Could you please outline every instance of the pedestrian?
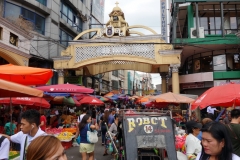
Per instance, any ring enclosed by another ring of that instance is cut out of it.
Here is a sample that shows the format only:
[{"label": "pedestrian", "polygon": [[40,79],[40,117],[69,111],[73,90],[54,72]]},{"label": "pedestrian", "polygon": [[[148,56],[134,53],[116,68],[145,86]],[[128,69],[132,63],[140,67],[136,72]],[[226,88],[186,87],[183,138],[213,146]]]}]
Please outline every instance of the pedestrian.
[{"label": "pedestrian", "polygon": [[5,123],[4,129],[4,133],[10,136],[14,134],[17,129],[15,122],[16,121],[15,117],[12,117],[12,121],[11,123],[11,118],[9,117],[6,124]]},{"label": "pedestrian", "polygon": [[[118,115],[115,115],[114,117],[114,121],[111,125],[109,129],[109,131],[106,135],[105,144],[105,150],[103,156],[104,156],[108,155],[107,151],[108,151],[110,146],[112,147],[114,142],[112,142],[112,138],[111,140],[110,135],[116,142],[117,138],[118,130],[118,125],[119,119]],[[108,134],[110,133],[111,135]]]},{"label": "pedestrian", "polygon": [[240,158],[240,110],[238,109],[233,109],[231,112],[231,121],[230,123],[225,126],[227,126],[229,135],[232,143],[233,149],[233,153],[239,156]]},{"label": "pedestrian", "polygon": [[[202,125],[204,125],[210,122],[212,122],[212,119],[208,118],[204,118],[202,121]],[[197,137],[201,142],[202,138],[202,131],[200,131],[200,132],[197,136]]]},{"label": "pedestrian", "polygon": [[197,136],[200,132],[200,130],[202,127],[202,125],[201,124],[196,122],[197,121],[190,121],[186,123],[186,127],[188,135],[187,135],[185,143],[186,150],[186,154],[189,160],[190,158],[190,160],[196,158],[197,154],[201,153],[202,148],[201,146],[201,142],[197,137]]},{"label": "pedestrian", "polygon": [[221,112],[219,111],[215,108],[213,108],[210,106],[207,107],[208,118],[211,118],[213,121],[215,118],[215,112]]},{"label": "pedestrian", "polygon": [[[92,120],[90,115],[86,114],[82,119],[82,120],[79,125],[79,131],[81,139],[80,140],[80,150],[79,150],[82,156],[82,160],[87,160],[87,155],[89,156],[89,160],[94,160],[94,150],[95,144],[89,143],[87,139],[87,131],[89,131],[89,129],[94,130],[98,130],[98,126],[96,122],[95,125],[92,125],[91,122]],[[75,135],[77,136],[79,135]],[[78,137],[74,137],[76,138]]]},{"label": "pedestrian", "polygon": [[224,124],[229,124],[231,121],[231,112],[229,111],[226,116],[223,120]]},{"label": "pedestrian", "polygon": [[214,121],[209,123],[205,124],[201,130],[202,132],[202,142],[201,140],[202,145],[202,149],[201,153],[199,153],[196,159],[197,160],[240,160],[240,157],[239,157],[233,153],[233,149],[232,145],[227,128],[225,125],[219,122]]},{"label": "pedestrian", "polygon": [[114,124],[114,116],[116,113],[116,112],[115,108],[111,108],[110,111],[110,115],[108,117],[108,126],[109,128],[112,124],[113,122]]},{"label": "pedestrian", "polygon": [[10,141],[4,136],[0,135],[0,160],[8,160],[9,156],[10,146]]},{"label": "pedestrian", "polygon": [[28,110],[24,112],[23,111],[21,118],[21,125],[20,127],[21,131],[11,136],[10,136],[3,134],[2,135],[6,137],[11,141],[15,143],[19,143],[21,147],[20,152],[20,160],[24,160],[26,159],[25,154],[26,154],[26,150],[28,146],[33,140],[39,136],[44,135],[46,135],[46,133],[40,129],[39,124],[40,126],[40,114],[38,111],[34,110]]},{"label": "pedestrian", "polygon": [[104,114],[103,115],[100,119],[101,134],[102,138],[102,146],[104,146],[105,142],[105,138],[107,130],[107,126],[106,125],[108,124],[108,120],[109,114],[110,114],[108,110],[105,110]]},{"label": "pedestrian", "polygon": [[40,110],[40,115],[41,113],[40,120],[40,128],[43,130],[41,131],[45,131],[46,130],[47,120],[44,114],[44,110]]},{"label": "pedestrian", "polygon": [[28,146],[26,158],[28,160],[67,160],[67,156],[66,156],[64,148],[61,143],[61,141],[57,138],[53,136],[49,135],[45,135],[47,136],[40,136],[33,140],[31,144]]}]

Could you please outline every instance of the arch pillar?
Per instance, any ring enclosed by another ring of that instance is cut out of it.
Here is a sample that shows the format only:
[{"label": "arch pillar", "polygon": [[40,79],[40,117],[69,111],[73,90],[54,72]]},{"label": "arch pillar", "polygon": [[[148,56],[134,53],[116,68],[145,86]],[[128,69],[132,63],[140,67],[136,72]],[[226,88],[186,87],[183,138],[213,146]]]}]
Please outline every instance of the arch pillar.
[{"label": "arch pillar", "polygon": [[160,82],[162,82],[161,85],[161,91],[162,93],[166,93],[167,91],[167,73],[163,72],[161,73],[160,73],[162,81]]},{"label": "arch pillar", "polygon": [[179,94],[180,93],[179,80],[179,75],[178,70],[180,66],[180,64],[170,64],[170,66],[172,69],[172,89],[173,93]]},{"label": "arch pillar", "polygon": [[58,76],[58,84],[64,84],[64,71],[62,69],[58,69],[60,70],[57,70]]}]

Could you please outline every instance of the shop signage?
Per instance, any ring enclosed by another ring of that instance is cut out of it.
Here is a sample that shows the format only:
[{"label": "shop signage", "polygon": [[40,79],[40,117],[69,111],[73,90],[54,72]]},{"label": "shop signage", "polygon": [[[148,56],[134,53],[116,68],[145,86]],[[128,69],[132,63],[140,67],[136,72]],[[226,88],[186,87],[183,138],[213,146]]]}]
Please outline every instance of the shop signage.
[{"label": "shop signage", "polygon": [[161,34],[163,35],[162,39],[166,41],[167,41],[167,17],[166,6],[167,8],[166,4],[166,0],[162,0],[160,1],[161,11]]},{"label": "shop signage", "polygon": [[145,148],[165,148],[169,154],[168,153],[168,158],[172,160],[177,160],[174,138],[173,126],[171,118],[168,116],[148,115],[147,111],[146,114],[140,115],[134,115],[134,113],[130,115],[126,115],[126,116],[123,121],[123,127],[125,142],[126,150],[125,148],[126,154],[126,158],[127,160],[131,160],[136,159],[137,156],[138,158],[138,149]]},{"label": "shop signage", "polygon": [[204,88],[205,87],[205,83],[203,82],[198,82],[194,83],[190,83],[184,84],[179,85],[181,86],[181,89],[187,89],[200,88]]}]

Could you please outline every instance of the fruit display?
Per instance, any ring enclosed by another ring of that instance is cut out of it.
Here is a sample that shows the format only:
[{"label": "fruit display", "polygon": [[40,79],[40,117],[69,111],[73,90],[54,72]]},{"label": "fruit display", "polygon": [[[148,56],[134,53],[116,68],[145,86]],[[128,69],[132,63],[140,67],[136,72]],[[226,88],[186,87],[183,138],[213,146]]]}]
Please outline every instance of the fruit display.
[{"label": "fruit display", "polygon": [[71,141],[74,136],[71,132],[61,132],[57,137],[60,141],[65,142],[67,142]]},{"label": "fruit display", "polygon": [[76,134],[77,128],[64,128],[63,127],[62,132],[70,132],[74,134],[75,132]]},{"label": "fruit display", "polygon": [[13,159],[21,155],[20,154],[18,151],[17,151],[9,151],[9,160]]},{"label": "fruit display", "polygon": [[53,128],[49,129],[45,129],[47,130],[45,132],[50,135],[57,135],[61,133],[62,131],[62,129],[60,128]]}]

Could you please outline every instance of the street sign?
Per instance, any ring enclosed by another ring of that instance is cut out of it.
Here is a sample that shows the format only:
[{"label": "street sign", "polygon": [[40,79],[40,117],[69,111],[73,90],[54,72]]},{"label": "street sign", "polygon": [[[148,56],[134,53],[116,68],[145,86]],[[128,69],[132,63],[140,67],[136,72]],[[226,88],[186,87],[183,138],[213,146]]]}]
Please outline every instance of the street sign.
[{"label": "street sign", "polygon": [[128,115],[126,114],[123,118],[123,126],[125,146],[126,160],[134,160],[138,159],[138,149],[166,149],[168,153],[168,159],[173,160],[177,160],[174,137],[173,126],[171,118],[168,116],[162,116],[158,113],[157,113],[153,115],[154,112],[135,112],[136,114],[133,113]]}]

